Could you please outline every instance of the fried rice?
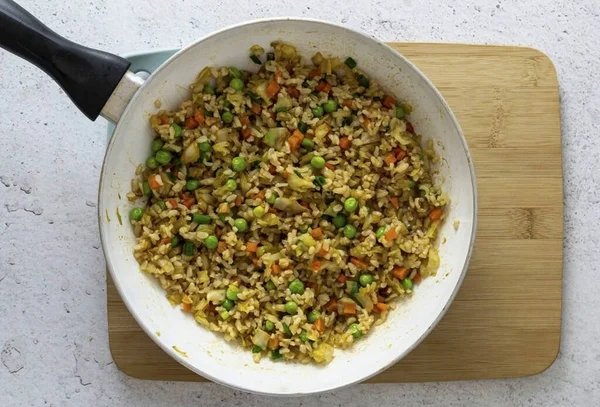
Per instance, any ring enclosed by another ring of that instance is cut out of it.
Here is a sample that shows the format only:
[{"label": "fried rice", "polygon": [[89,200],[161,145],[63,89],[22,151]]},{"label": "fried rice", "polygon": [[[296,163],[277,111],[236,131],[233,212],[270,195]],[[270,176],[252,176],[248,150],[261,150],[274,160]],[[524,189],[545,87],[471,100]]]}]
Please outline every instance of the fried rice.
[{"label": "fried rice", "polygon": [[381,322],[414,291],[421,279],[435,273],[440,263],[434,241],[449,199],[433,179],[437,158],[431,142],[424,143],[409,120],[411,105],[401,102],[361,70],[353,58],[325,57],[319,52],[306,62],[290,44],[274,42],[270,53],[256,44],[248,55],[257,66],[252,72],[230,67],[205,67],[190,87],[191,97],[175,110],[160,110],[149,119],[156,138],[152,141],[152,156],[138,168],[128,198],[133,202],[141,199],[143,206],[132,209],[129,217],[138,241],[133,251],[142,271],[155,277],[165,290],[169,301],[194,317],[197,323],[252,351],[256,363],[263,357],[306,363],[330,363],[336,348],[347,349]]}]

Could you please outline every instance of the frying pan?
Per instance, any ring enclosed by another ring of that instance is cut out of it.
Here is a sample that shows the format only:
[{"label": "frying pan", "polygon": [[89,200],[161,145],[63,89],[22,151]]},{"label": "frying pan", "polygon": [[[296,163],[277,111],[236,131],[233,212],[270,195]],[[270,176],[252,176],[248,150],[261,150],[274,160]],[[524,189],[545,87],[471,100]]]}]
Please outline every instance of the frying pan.
[{"label": "frying pan", "polygon": [[[189,369],[211,380],[243,390],[265,394],[286,395],[323,392],[362,381],[380,372],[404,357],[420,343],[441,319],[455,296],[465,276],[475,237],[477,207],[474,169],[464,136],[456,119],[446,102],[430,81],[402,55],[375,39],[344,27],[321,21],[292,18],[263,19],[232,26],[202,38],[179,51],[165,62],[145,81],[128,71],[129,62],[118,56],[80,46],[59,36],[11,0],[0,0],[0,46],[41,68],[59,84],[83,113],[93,121],[100,115],[117,124],[105,155],[99,187],[99,228],[107,264],[118,291],[132,315],[149,336],[168,354]],[[389,314],[388,320],[348,350],[336,350],[334,360],[327,366],[303,365],[263,359],[258,365],[252,362],[251,353],[196,324],[191,316],[170,305],[158,283],[140,271],[133,255],[134,234],[125,215],[122,223],[117,221],[117,212],[127,214],[132,206],[125,198],[135,174],[135,167],[149,156],[153,134],[148,118],[156,109],[153,103],[159,98],[164,108],[173,109],[190,96],[188,86],[204,66],[234,66],[249,70],[257,69],[248,58],[250,47],[256,43],[266,48],[274,40],[282,40],[296,46],[301,55],[310,56],[317,51],[342,57],[353,56],[368,74],[392,92],[413,105],[412,122],[419,133],[434,141],[441,156],[440,174],[444,189],[452,200],[446,221],[439,231],[440,267],[437,276],[424,279],[413,296]]]}]

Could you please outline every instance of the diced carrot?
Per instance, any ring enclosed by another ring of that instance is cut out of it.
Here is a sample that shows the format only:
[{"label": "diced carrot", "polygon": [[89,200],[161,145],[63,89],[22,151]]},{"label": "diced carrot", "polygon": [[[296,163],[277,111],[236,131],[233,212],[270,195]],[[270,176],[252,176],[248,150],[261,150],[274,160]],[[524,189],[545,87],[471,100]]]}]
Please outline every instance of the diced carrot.
[{"label": "diced carrot", "polygon": [[384,236],[389,243],[398,237],[398,235],[396,231],[395,228],[390,228],[389,230],[385,232]]},{"label": "diced carrot", "polygon": [[174,199],[170,198],[172,199],[167,199],[166,202],[172,208],[170,209],[174,209],[177,208],[178,204],[177,203]]},{"label": "diced carrot", "polygon": [[379,312],[381,313],[387,310],[388,309],[388,305],[387,304],[382,302],[377,302],[379,303],[375,304],[375,309]]},{"label": "diced carrot", "polygon": [[194,129],[198,127],[199,125],[197,121],[192,117],[190,117],[185,120],[185,124],[186,128],[190,129]]},{"label": "diced carrot", "polygon": [[345,107],[352,108],[354,104],[353,100],[349,99],[347,99],[342,101],[342,105]]},{"label": "diced carrot", "polygon": [[270,338],[268,342],[268,345],[270,349],[274,349],[278,348],[279,344],[279,338],[275,337],[271,338]]},{"label": "diced carrot", "polygon": [[279,274],[281,271],[281,267],[277,264],[273,264],[271,267],[271,273],[275,275]]},{"label": "diced carrot", "polygon": [[392,270],[392,274],[397,278],[403,280],[401,279],[405,279],[408,275],[408,271],[406,268],[402,267],[396,265]]},{"label": "diced carrot", "polygon": [[351,257],[351,263],[353,264],[360,269],[364,270],[368,268],[369,264],[365,261],[357,258],[355,257]]},{"label": "diced carrot", "polygon": [[275,174],[276,172],[276,168],[275,166],[271,164],[271,166],[270,164],[268,170],[270,174]]},{"label": "diced carrot", "polygon": [[241,206],[241,205],[243,201],[243,199],[241,195],[237,195],[234,202],[235,204],[235,206]]},{"label": "diced carrot", "polygon": [[241,131],[242,138],[245,140],[248,140],[252,135],[251,129],[249,128],[243,128]]},{"label": "diced carrot", "polygon": [[250,122],[250,120],[248,116],[243,116],[241,117],[240,118],[240,122],[242,125],[243,126],[247,126]]},{"label": "diced carrot", "polygon": [[365,126],[369,126],[371,123],[371,119],[365,116],[363,116],[363,123]]},{"label": "diced carrot", "polygon": [[160,119],[161,123],[164,124],[169,124],[169,117],[167,116],[161,116]]},{"label": "diced carrot", "polygon": [[325,257],[328,253],[327,249],[326,251],[322,246],[319,250],[318,254],[323,257]]},{"label": "diced carrot", "polygon": [[304,137],[303,133],[296,129],[288,139],[288,143],[290,147],[290,152],[294,152],[298,150],[301,144]]},{"label": "diced carrot", "polygon": [[347,278],[345,274],[341,273],[337,278],[337,281],[342,284],[345,284],[347,280]]},{"label": "diced carrot", "polygon": [[311,282],[307,283],[307,286],[312,289],[315,290],[319,287],[318,286],[315,282]]},{"label": "diced carrot", "polygon": [[321,75],[319,70],[317,69],[313,69],[315,70],[310,71],[307,78],[312,79],[316,77]]},{"label": "diced carrot", "polygon": [[253,195],[253,199],[256,200],[264,200],[265,196],[265,190],[262,190],[257,193],[258,194]]},{"label": "diced carrot", "polygon": [[158,174],[157,175],[153,175],[148,178],[148,182],[151,189],[154,190],[159,189],[161,186],[157,180],[156,179],[157,176],[161,177]]},{"label": "diced carrot", "polygon": [[258,266],[260,261],[261,260],[257,257],[254,257],[252,260],[253,264],[256,266]]},{"label": "diced carrot", "polygon": [[297,88],[292,86],[288,86],[287,89],[288,94],[293,97],[297,99],[300,95],[300,93]]},{"label": "diced carrot", "polygon": [[399,198],[397,197],[393,197],[389,199],[393,207],[397,209],[400,207],[399,200]]},{"label": "diced carrot", "polygon": [[189,209],[192,207],[195,202],[195,201],[194,197],[190,195],[187,195],[183,198],[182,203],[185,206]]},{"label": "diced carrot", "polygon": [[339,145],[342,150],[346,150],[350,148],[351,142],[347,137],[341,137],[339,141]]},{"label": "diced carrot", "polygon": [[189,313],[191,311],[192,307],[192,305],[187,303],[182,303],[182,308],[184,312]]},{"label": "diced carrot", "polygon": [[229,214],[230,210],[230,208],[228,204],[223,204],[219,206],[218,211],[219,214]]},{"label": "diced carrot", "polygon": [[220,241],[219,240],[217,250],[219,253],[223,253],[227,248],[226,242]]},{"label": "diced carrot", "polygon": [[277,79],[282,79],[283,77],[283,73],[279,70],[275,72],[274,77]]},{"label": "diced carrot", "polygon": [[315,322],[313,325],[314,328],[321,333],[323,333],[325,330],[325,324],[322,318],[320,316]]},{"label": "diced carrot", "polygon": [[414,133],[414,128],[412,124],[412,123],[407,121],[406,124],[406,128],[407,132],[415,134]]},{"label": "diced carrot", "polygon": [[317,272],[320,271],[321,267],[321,262],[318,260],[314,260],[310,265],[310,267],[313,272]]},{"label": "diced carrot", "polygon": [[252,253],[256,253],[256,252],[258,248],[258,243],[254,242],[248,242],[246,245],[246,250]]},{"label": "diced carrot", "polygon": [[335,166],[333,164],[327,163],[325,165],[326,169],[327,167],[328,169],[333,171],[335,168]]},{"label": "diced carrot", "polygon": [[284,179],[288,180],[287,179],[289,178],[290,174],[288,171],[284,171],[282,175]]},{"label": "diced carrot", "polygon": [[319,239],[323,237],[323,232],[321,228],[320,227],[318,228],[312,229],[311,232],[310,231],[312,237],[316,239]]},{"label": "diced carrot", "polygon": [[165,244],[169,244],[171,241],[171,237],[166,237],[162,239],[162,243]]},{"label": "diced carrot", "polygon": [[325,309],[330,312],[335,312],[337,309],[337,302],[335,299],[331,299],[325,306]]},{"label": "diced carrot", "polygon": [[397,160],[395,156],[392,154],[391,154],[387,156],[384,161],[385,161],[386,165],[390,166],[394,164]]},{"label": "diced carrot", "polygon": [[382,102],[383,106],[388,107],[386,108],[391,108],[398,103],[396,101],[392,96],[388,95],[386,95]]},{"label": "diced carrot", "polygon": [[203,111],[199,110],[197,110],[194,115],[194,120],[195,118],[196,122],[200,124],[204,124],[205,120],[205,116]]},{"label": "diced carrot", "polygon": [[356,304],[353,302],[346,302],[344,304],[342,313],[345,315],[355,315],[356,313]]},{"label": "diced carrot", "polygon": [[401,160],[406,156],[406,152],[403,149],[399,148],[398,148],[396,152],[396,156],[397,160]]},{"label": "diced carrot", "polygon": [[438,219],[442,216],[443,213],[441,209],[437,208],[435,208],[429,213],[429,217],[431,221],[434,221]]},{"label": "diced carrot", "polygon": [[379,295],[375,296],[377,297],[377,301],[380,302],[384,302],[385,300],[383,296]]},{"label": "diced carrot", "polygon": [[272,98],[278,93],[281,88],[275,79],[271,81],[267,88],[267,95],[271,98]]},{"label": "diced carrot", "polygon": [[251,111],[256,115],[260,115],[262,111],[262,106],[258,104],[254,103],[253,103],[251,107]]},{"label": "diced carrot", "polygon": [[415,284],[420,284],[422,280],[422,276],[418,273],[416,273],[412,279],[412,282]]},{"label": "diced carrot", "polygon": [[320,81],[318,85],[314,89],[320,92],[329,93],[331,90],[331,86],[328,82],[324,81]]}]

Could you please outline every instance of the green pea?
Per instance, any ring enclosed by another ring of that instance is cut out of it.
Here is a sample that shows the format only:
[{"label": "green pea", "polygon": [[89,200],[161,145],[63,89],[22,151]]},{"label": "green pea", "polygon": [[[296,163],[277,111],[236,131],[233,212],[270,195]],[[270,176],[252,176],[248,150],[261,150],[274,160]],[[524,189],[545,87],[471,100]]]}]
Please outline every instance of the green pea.
[{"label": "green pea", "polygon": [[218,238],[214,235],[210,235],[204,240],[204,244],[207,248],[212,250],[217,248],[218,244]]},{"label": "green pea", "polygon": [[275,326],[273,322],[267,320],[265,323],[265,329],[270,332],[274,330]]},{"label": "green pea", "polygon": [[359,283],[364,287],[368,286],[369,285],[373,282],[373,276],[370,274],[362,274],[359,278]]},{"label": "green pea", "polygon": [[279,349],[276,349],[271,352],[271,357],[274,361],[275,360],[279,359],[283,357],[283,355],[281,354]]},{"label": "green pea", "polygon": [[259,346],[258,345],[254,345],[251,350],[251,352],[255,354],[258,353],[262,352],[263,349]]},{"label": "green pea", "polygon": [[234,78],[230,80],[229,86],[235,90],[240,91],[244,88],[244,84],[242,80],[238,78]]},{"label": "green pea", "polygon": [[270,196],[266,199],[267,203],[270,203],[268,204],[273,205],[278,197],[278,194],[274,192],[271,192]]},{"label": "green pea", "polygon": [[160,164],[164,165],[169,163],[172,159],[172,154],[168,151],[164,150],[160,150],[156,152],[155,157],[156,161]]},{"label": "green pea", "polygon": [[152,152],[156,153],[157,152],[163,147],[164,143],[164,142],[162,139],[158,138],[156,139],[154,139],[151,144],[151,148]]},{"label": "green pea", "polygon": [[253,208],[253,215],[258,218],[264,216],[265,212],[265,211],[264,207],[260,206],[256,206],[258,207]]},{"label": "green pea", "polygon": [[405,112],[403,108],[400,106],[396,106],[395,112],[396,118],[401,119],[405,116]]},{"label": "green pea", "polygon": [[412,290],[413,286],[413,283],[411,279],[407,278],[401,281],[401,282],[403,286],[406,290]]},{"label": "green pea", "polygon": [[228,69],[229,75],[233,77],[234,78],[241,78],[242,76],[241,72],[238,68],[234,67],[229,67]]},{"label": "green pea", "polygon": [[182,129],[178,124],[174,123],[172,123],[171,126],[173,128],[175,135],[175,137],[180,137],[182,134]]},{"label": "green pea", "polygon": [[199,142],[198,145],[201,152],[211,152],[212,150],[211,144],[207,142]]},{"label": "green pea", "polygon": [[235,191],[237,188],[237,183],[235,179],[231,179],[231,178],[227,180],[225,184],[225,188],[229,191]]},{"label": "green pea", "polygon": [[269,280],[266,284],[266,287],[267,291],[271,291],[276,289],[276,286],[273,281]]},{"label": "green pea", "polygon": [[303,293],[305,288],[303,283],[299,279],[295,279],[290,283],[288,288],[289,288],[291,292],[297,294],[301,294]]},{"label": "green pea", "polygon": [[195,248],[194,243],[188,241],[184,243],[183,251],[185,256],[186,256],[190,257],[194,255]]},{"label": "green pea", "polygon": [[232,301],[236,301],[238,298],[239,291],[240,291],[238,287],[234,285],[229,285],[229,286],[226,291],[226,298]]},{"label": "green pea", "polygon": [[246,168],[246,160],[242,157],[239,156],[232,159],[232,169],[236,172],[240,172],[245,170]]},{"label": "green pea", "polygon": [[310,312],[307,317],[309,323],[314,323],[321,315],[322,314],[318,311],[314,310]]},{"label": "green pea", "polygon": [[314,144],[315,144],[313,140],[308,138],[304,138],[302,141],[301,146],[308,150],[312,150],[314,148]]},{"label": "green pea", "polygon": [[315,157],[312,157],[310,162],[312,167],[316,169],[321,169],[325,167],[325,160],[323,157],[317,156],[313,156]]},{"label": "green pea", "polygon": [[162,200],[157,203],[158,205],[161,209],[162,210],[166,210],[167,208],[166,203]]},{"label": "green pea", "polygon": [[380,239],[384,234],[386,230],[386,227],[384,226],[382,226],[378,228],[376,232],[376,239]]},{"label": "green pea", "polygon": [[339,229],[345,226],[347,222],[347,220],[346,216],[342,214],[338,214],[333,218],[332,222],[335,227]]},{"label": "green pea", "polygon": [[192,222],[199,224],[209,224],[211,223],[211,219],[210,216],[199,213],[194,213],[192,216]]},{"label": "green pea", "polygon": [[147,168],[152,169],[156,169],[158,166],[159,165],[155,157],[151,156],[146,160],[146,164]]},{"label": "green pea", "polygon": [[143,211],[142,208],[137,207],[130,210],[130,219],[134,221],[138,221],[142,219],[143,215]]},{"label": "green pea", "polygon": [[171,246],[172,248],[176,247],[179,243],[179,237],[176,235],[174,235],[171,239]]},{"label": "green pea", "polygon": [[338,106],[337,102],[334,100],[328,100],[323,106],[324,111],[328,113],[331,113],[337,110]]},{"label": "green pea", "polygon": [[287,301],[285,305],[285,310],[288,314],[293,315],[297,313],[297,309],[298,307],[295,301]]},{"label": "green pea", "polygon": [[313,116],[318,117],[322,117],[324,113],[323,107],[319,106],[312,108],[312,110]]},{"label": "green pea", "polygon": [[193,191],[200,187],[200,182],[197,180],[193,179],[189,179],[186,183],[186,189],[189,191]]},{"label": "green pea", "polygon": [[343,233],[345,237],[349,239],[353,239],[356,235],[357,234],[357,230],[356,227],[350,224],[348,224],[344,226]]},{"label": "green pea", "polygon": [[297,129],[301,132],[305,134],[308,129],[308,125],[305,122],[301,121],[300,121],[297,126]]},{"label": "green pea", "polygon": [[351,213],[356,211],[358,207],[358,202],[355,198],[351,197],[349,198],[347,198],[344,202],[344,209],[349,212]]},{"label": "green pea", "polygon": [[206,94],[215,94],[215,92],[214,88],[210,87],[209,85],[205,85],[203,89],[203,92]]},{"label": "green pea", "polygon": [[358,324],[354,323],[348,326],[348,331],[352,333],[352,336],[357,339],[358,337],[359,339],[362,335],[362,334],[358,327]]},{"label": "green pea", "polygon": [[221,118],[224,123],[231,123],[233,120],[233,115],[230,111],[226,111],[222,113]]},{"label": "green pea", "polygon": [[222,302],[221,306],[227,310],[228,311],[232,309],[234,305],[233,301],[227,299]]},{"label": "green pea", "polygon": [[242,218],[238,218],[234,220],[234,227],[236,227],[239,233],[240,232],[244,232],[248,229],[248,225],[246,220]]},{"label": "green pea", "polygon": [[309,339],[307,335],[307,333],[308,332],[304,331],[299,335],[300,340],[304,342],[310,341],[309,340]]}]

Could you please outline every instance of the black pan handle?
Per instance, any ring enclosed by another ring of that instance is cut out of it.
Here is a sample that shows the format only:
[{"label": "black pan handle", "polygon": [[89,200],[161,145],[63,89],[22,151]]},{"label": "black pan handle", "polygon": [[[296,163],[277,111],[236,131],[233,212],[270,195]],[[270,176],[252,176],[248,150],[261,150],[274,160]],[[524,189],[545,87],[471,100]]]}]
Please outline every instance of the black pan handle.
[{"label": "black pan handle", "polygon": [[130,62],[116,55],[78,45],[62,37],[51,30],[12,0],[0,0],[0,47],[32,63],[50,75],[63,89],[79,109],[91,120],[95,120],[122,78],[126,74]]}]

